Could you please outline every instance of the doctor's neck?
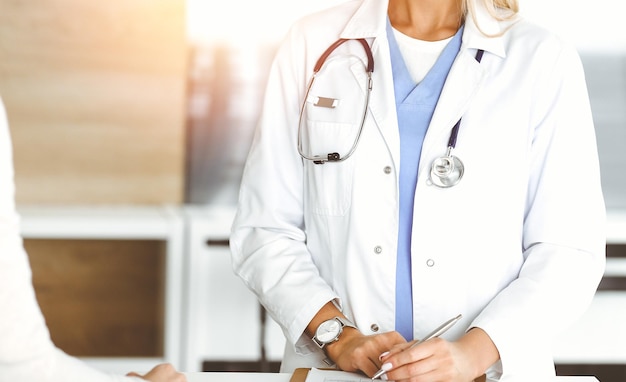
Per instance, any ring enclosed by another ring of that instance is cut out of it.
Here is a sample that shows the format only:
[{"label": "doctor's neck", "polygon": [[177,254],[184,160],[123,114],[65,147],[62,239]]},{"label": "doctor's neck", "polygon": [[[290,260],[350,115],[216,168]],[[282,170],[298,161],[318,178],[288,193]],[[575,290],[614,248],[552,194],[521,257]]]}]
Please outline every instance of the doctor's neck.
[{"label": "doctor's neck", "polygon": [[439,41],[450,37],[454,35],[462,24],[464,19],[460,0],[389,0],[388,7],[388,16],[393,27],[402,33],[413,38],[426,41]]}]

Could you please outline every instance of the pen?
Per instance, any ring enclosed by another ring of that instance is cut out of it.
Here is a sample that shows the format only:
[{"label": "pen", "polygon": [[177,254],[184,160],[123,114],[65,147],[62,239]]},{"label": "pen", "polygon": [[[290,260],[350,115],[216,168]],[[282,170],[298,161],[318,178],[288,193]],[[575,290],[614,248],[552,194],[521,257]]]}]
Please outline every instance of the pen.
[{"label": "pen", "polygon": [[[461,319],[462,315],[461,314],[447,321],[423,338],[413,343],[408,349],[410,349],[416,346],[421,343],[431,339],[439,336],[445,332],[449,329]],[[372,380],[376,379],[386,373],[386,371],[381,369],[372,377]]]}]

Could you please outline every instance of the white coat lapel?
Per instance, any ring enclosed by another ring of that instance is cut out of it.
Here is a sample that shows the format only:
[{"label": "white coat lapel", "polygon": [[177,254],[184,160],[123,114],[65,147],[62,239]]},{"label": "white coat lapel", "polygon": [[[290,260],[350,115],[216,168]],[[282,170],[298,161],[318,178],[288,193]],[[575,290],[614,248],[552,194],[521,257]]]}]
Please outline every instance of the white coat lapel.
[{"label": "white coat lapel", "polygon": [[[372,128],[372,120],[382,135],[396,165],[399,166],[400,141],[395,108],[395,99],[389,51],[386,35],[386,19],[388,0],[364,0],[358,10],[350,20],[341,34],[341,38],[365,38],[370,44],[374,58],[373,88],[372,89],[368,114],[366,121],[365,129]],[[363,67],[355,64],[351,69],[360,84],[365,84],[362,80],[365,75]]]},{"label": "white coat lapel", "polygon": [[373,86],[370,103],[370,112],[380,133],[383,137],[396,166],[399,166],[400,154],[400,139],[396,112],[395,97],[391,64],[387,39],[379,37],[374,42],[372,48],[376,63],[373,75]]}]

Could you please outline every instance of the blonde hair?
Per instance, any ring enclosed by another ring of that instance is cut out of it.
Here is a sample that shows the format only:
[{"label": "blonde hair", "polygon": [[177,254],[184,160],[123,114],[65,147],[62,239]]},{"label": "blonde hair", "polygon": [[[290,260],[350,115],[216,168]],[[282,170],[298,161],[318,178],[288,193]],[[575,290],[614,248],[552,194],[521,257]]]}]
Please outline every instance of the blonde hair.
[{"label": "blonde hair", "polygon": [[[519,11],[519,5],[518,0],[461,0],[461,6],[462,14],[471,16],[480,30],[480,27],[477,23],[475,12],[475,1],[482,1],[490,15],[497,20],[502,21],[514,19]],[[496,36],[488,35],[494,37]],[[481,30],[481,32],[485,32]]]}]

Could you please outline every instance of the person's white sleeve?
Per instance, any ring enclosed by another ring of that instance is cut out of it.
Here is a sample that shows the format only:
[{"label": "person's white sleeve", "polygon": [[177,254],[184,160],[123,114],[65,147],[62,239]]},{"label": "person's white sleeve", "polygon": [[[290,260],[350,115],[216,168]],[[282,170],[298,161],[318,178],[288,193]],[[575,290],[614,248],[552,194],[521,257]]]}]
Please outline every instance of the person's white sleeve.
[{"label": "person's white sleeve", "polygon": [[[306,326],[324,304],[336,298],[336,294],[322,278],[307,249],[303,210],[303,164],[297,150],[299,100],[303,98],[306,68],[302,61],[305,56],[306,42],[298,38],[297,34],[291,33],[280,50],[270,73],[263,111],[244,170],[239,199],[239,208],[230,237],[234,270],[251,290],[255,292],[274,320],[281,325],[288,341],[293,344],[300,340]],[[306,346],[310,340],[297,347],[299,352],[307,353]]]},{"label": "person's white sleeve", "polygon": [[529,172],[529,180],[524,225],[523,247],[525,260],[518,277],[495,298],[472,324],[486,330],[499,350],[503,369],[523,373],[528,354],[536,352],[550,352],[549,346],[536,347],[538,340],[546,342],[581,316],[590,304],[604,271],[605,263],[605,209],[600,180],[600,170],[593,121],[581,61],[574,49],[569,47],[562,50],[552,70],[546,70],[545,77],[538,81],[533,117],[535,121]]},{"label": "person's white sleeve", "polygon": [[81,361],[64,353],[52,343],[44,318],[38,305],[32,284],[30,267],[19,230],[19,218],[15,208],[12,150],[6,115],[3,106],[0,101],[0,382],[86,382],[143,381],[143,379],[109,374],[93,369]]}]

